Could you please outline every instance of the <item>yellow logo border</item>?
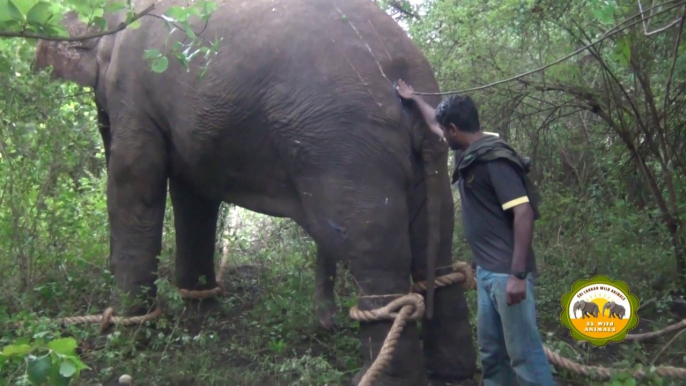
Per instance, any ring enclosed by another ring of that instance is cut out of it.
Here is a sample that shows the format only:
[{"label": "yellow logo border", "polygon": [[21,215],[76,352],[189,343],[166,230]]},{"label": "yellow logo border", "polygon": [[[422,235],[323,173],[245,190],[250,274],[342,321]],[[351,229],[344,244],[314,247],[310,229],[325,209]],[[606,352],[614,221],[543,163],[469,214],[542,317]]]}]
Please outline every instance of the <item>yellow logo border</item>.
[{"label": "yellow logo border", "polygon": [[[562,309],[560,316],[560,320],[563,325],[568,328],[570,332],[570,336],[578,341],[587,341],[595,346],[604,346],[610,342],[620,343],[625,340],[629,331],[637,326],[639,319],[637,313],[640,303],[638,298],[629,291],[629,287],[624,281],[618,280],[611,280],[608,276],[602,275],[597,275],[589,280],[577,280],[571,287],[571,291],[565,293],[561,298],[560,305]],[[620,333],[608,338],[593,338],[585,335],[577,330],[572,323],[569,314],[569,308],[574,295],[582,288],[594,284],[607,284],[617,288],[625,295],[631,306],[629,321],[624,329]]]}]

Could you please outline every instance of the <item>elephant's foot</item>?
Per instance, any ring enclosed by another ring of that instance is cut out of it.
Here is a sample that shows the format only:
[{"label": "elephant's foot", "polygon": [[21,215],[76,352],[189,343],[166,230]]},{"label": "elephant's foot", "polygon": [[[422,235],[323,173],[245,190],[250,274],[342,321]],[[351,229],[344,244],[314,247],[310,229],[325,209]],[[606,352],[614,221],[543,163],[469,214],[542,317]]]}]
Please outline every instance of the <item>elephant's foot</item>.
[{"label": "elephant's foot", "polygon": [[[373,383],[374,385],[395,386],[427,386],[427,380],[420,345],[416,321],[407,321],[401,333],[394,350],[391,354],[391,359]],[[361,353],[364,359],[363,367],[354,377],[351,384],[357,386],[376,359],[391,328],[393,321],[368,322],[360,322]],[[358,307],[361,311],[377,309],[398,298],[398,296],[386,296],[382,297],[363,297],[358,300]]]},{"label": "elephant's foot", "polygon": [[129,281],[122,284],[117,283],[119,288],[115,289],[114,295],[112,298],[111,306],[115,311],[117,315],[126,317],[141,316],[151,313],[159,306],[156,301],[157,289],[154,284],[146,285],[132,285]]},{"label": "elephant's foot", "polygon": [[[411,379],[397,376],[390,376],[386,374],[382,374],[375,379],[374,385],[385,386],[428,386],[428,380],[424,374],[417,374],[417,376]],[[370,366],[371,365],[365,365],[353,378],[351,384],[353,386],[358,386]]]},{"label": "elephant's foot", "polygon": [[326,300],[322,301],[322,300],[315,299],[315,312],[318,318],[321,327],[327,331],[330,332],[336,331],[338,327],[336,323],[333,318],[336,313],[337,309],[334,299]]},{"label": "elephant's foot", "polygon": [[219,313],[221,308],[221,303],[217,297],[211,297],[213,298],[199,299],[192,299],[186,300],[186,304],[187,310],[191,312],[193,315],[204,318],[209,316],[213,314]]},{"label": "elephant's foot", "polygon": [[[477,371],[477,355],[469,319],[469,309],[464,294],[464,290],[458,285],[452,285],[436,290],[434,300],[434,314],[431,320],[424,319],[422,323],[424,356],[429,377],[432,382],[458,382],[473,378]],[[447,273],[437,269],[436,275],[437,277]]]},{"label": "elephant's foot", "polygon": [[315,313],[322,328],[329,332],[335,331],[338,327],[333,318],[337,311],[336,301],[335,301],[333,288],[334,284],[333,280],[329,279],[324,279],[319,282],[315,289],[314,300]]}]

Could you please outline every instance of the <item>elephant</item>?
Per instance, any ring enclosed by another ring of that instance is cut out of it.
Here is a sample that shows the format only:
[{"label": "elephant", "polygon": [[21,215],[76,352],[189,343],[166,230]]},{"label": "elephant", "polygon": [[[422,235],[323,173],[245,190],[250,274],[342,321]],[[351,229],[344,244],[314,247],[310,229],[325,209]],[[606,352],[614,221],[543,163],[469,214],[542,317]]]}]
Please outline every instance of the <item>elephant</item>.
[{"label": "elephant", "polygon": [[625,309],[622,305],[617,304],[614,302],[608,302],[606,303],[605,303],[602,309],[602,315],[605,315],[605,311],[609,309],[609,315],[608,315],[611,319],[614,315],[614,317],[618,317],[620,319],[624,319]]},{"label": "elephant", "polygon": [[576,311],[581,309],[582,313],[582,319],[586,319],[586,316],[590,317],[592,315],[597,318],[599,310],[598,305],[592,302],[588,302],[584,300],[580,300],[575,303],[573,309],[574,314],[576,317]]},{"label": "elephant", "polygon": [[[160,14],[172,6],[186,3],[180,0],[164,0],[140,20],[140,26],[78,42],[39,40],[36,47],[35,70],[51,69],[54,78],[92,88],[107,167],[106,195],[110,237],[109,266],[120,294],[115,301],[131,304],[122,313],[139,315],[155,304],[157,271],[168,186],[176,229],[175,285],[193,291],[217,286],[213,261],[219,204],[225,202],[267,215],[292,219],[312,237],[317,247],[315,309],[321,324],[330,327],[336,306],[333,293],[337,261],[347,262],[358,287],[357,307],[362,310],[378,309],[410,291],[411,282],[427,280],[426,315],[419,321],[409,321],[402,332],[391,363],[377,381],[386,385],[425,385],[429,374],[441,380],[469,379],[476,373],[476,359],[463,289],[456,285],[433,290],[434,276],[449,273],[451,264],[454,210],[447,166],[448,148],[444,140],[429,131],[417,110],[400,101],[392,81],[400,78],[429,92],[440,91],[429,61],[394,20],[369,0],[216,0],[217,7],[208,23],[192,18],[194,33],[223,40],[201,77],[203,58],[192,59],[189,70],[172,58],[165,72],[154,73],[144,58],[146,48],[162,51],[183,38],[179,30],[169,35]],[[356,385],[376,357],[393,321],[360,322],[359,336],[363,366],[351,382]],[[96,27],[88,27],[71,11],[61,19],[71,37],[99,31]],[[112,30],[125,20],[124,11],[103,15]],[[153,0],[133,0],[139,12],[152,4]],[[422,323],[423,345],[419,342],[418,322]],[[426,100],[436,106],[440,97],[430,96]]]}]

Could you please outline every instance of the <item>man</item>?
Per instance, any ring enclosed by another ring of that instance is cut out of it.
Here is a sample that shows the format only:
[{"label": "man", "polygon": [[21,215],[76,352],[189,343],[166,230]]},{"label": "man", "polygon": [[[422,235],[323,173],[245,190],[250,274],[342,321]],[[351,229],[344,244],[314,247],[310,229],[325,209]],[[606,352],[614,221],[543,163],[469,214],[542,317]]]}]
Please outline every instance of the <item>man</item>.
[{"label": "man", "polygon": [[534,222],[538,218],[537,197],[527,177],[529,165],[508,145],[496,136],[488,135],[481,130],[477,108],[470,97],[458,95],[445,98],[435,110],[400,79],[396,89],[402,99],[413,102],[432,131],[445,139],[451,149],[464,151],[457,162],[452,182],[458,182],[463,216],[464,232],[474,256],[478,288],[477,335],[482,367],[482,378],[485,386],[526,385],[554,385],[549,364],[544,353],[536,322],[533,277],[536,273],[535,257],[531,246]]}]

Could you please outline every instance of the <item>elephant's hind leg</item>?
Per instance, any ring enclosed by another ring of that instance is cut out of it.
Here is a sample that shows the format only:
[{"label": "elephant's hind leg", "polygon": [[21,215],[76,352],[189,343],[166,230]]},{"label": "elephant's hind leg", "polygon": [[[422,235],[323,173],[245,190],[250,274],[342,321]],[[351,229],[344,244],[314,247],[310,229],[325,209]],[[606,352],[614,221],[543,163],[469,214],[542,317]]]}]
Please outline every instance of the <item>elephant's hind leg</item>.
[{"label": "elephant's hind leg", "polygon": [[321,326],[328,331],[333,331],[336,327],[333,317],[335,315],[337,308],[334,295],[334,290],[336,274],[336,261],[335,256],[326,252],[324,247],[320,243],[317,246],[317,257],[315,275],[316,282],[314,296],[314,301],[315,311]]},{"label": "elephant's hind leg", "polygon": [[[304,208],[307,218],[308,231],[320,247],[318,281],[327,270],[322,267],[340,260],[349,262],[352,278],[359,291],[357,306],[362,312],[380,308],[410,291],[411,257],[408,223],[409,219],[406,194],[398,188],[399,183],[386,178],[381,173],[366,181],[363,171],[359,171],[354,185],[332,173],[314,180],[315,186],[303,186],[298,189],[307,192],[316,192],[314,196],[304,195]],[[400,335],[391,361],[377,380],[378,385],[411,386],[426,386],[426,381],[416,321],[408,321]],[[360,321],[359,337],[364,366],[352,380],[352,385],[357,385],[378,355],[394,320]],[[320,288],[333,289],[332,280]]]},{"label": "elephant's hind leg", "polygon": [[[173,203],[176,237],[176,284],[180,289],[193,290],[205,290],[217,288],[214,266],[214,256],[216,236],[216,230],[219,207],[221,202],[208,199],[198,195],[188,186],[178,179],[171,178],[170,183],[170,195]],[[210,298],[201,301],[204,308],[213,308],[217,304],[216,299]]]},{"label": "elephant's hind leg", "polygon": [[126,301],[124,313],[141,314],[148,311],[147,307],[156,296],[157,258],[161,251],[162,231],[166,200],[167,156],[162,135],[154,129],[148,129],[126,116],[118,122],[113,122],[111,143],[108,167],[107,196],[107,203],[110,227],[110,267],[117,287],[124,292],[121,301]]}]

